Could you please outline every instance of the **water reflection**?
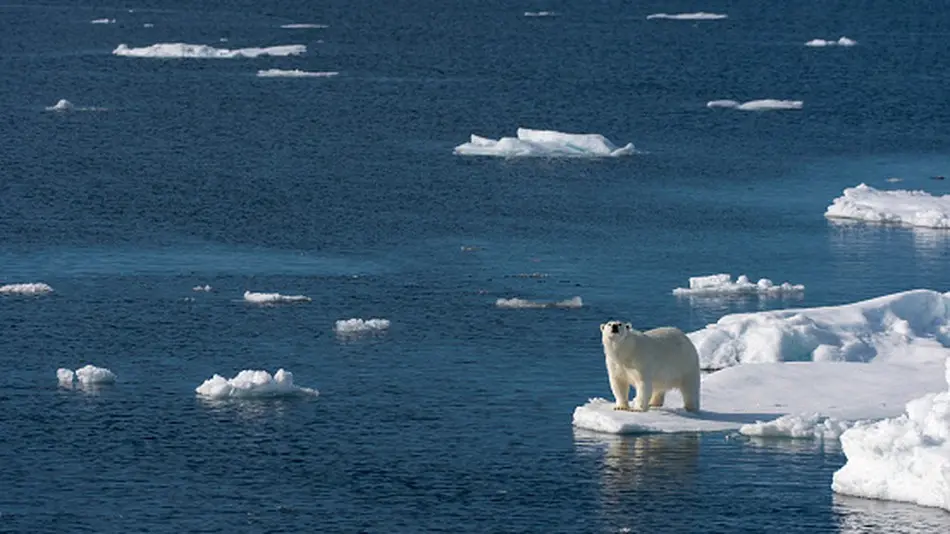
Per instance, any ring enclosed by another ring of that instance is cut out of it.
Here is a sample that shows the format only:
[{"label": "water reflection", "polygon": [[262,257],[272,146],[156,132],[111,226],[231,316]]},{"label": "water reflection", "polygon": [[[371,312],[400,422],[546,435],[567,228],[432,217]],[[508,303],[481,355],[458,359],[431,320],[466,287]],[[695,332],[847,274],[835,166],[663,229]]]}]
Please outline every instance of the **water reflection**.
[{"label": "water reflection", "polygon": [[837,517],[839,532],[843,534],[878,532],[892,534],[929,534],[950,532],[950,513],[941,509],[922,507],[910,504],[859,498],[835,494],[833,498],[833,511]]}]

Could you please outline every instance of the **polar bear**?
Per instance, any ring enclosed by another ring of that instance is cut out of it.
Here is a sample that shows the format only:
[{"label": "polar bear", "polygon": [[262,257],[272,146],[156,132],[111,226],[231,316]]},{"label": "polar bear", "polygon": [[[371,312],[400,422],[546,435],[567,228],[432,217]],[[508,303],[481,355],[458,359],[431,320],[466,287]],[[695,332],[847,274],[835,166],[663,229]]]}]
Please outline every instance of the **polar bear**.
[{"label": "polar bear", "polygon": [[665,394],[669,389],[677,389],[681,392],[686,410],[696,412],[700,410],[700,368],[698,354],[694,345],[682,331],[674,327],[664,327],[642,332],[633,329],[631,324],[617,321],[611,321],[600,325],[610,385],[616,400],[614,410],[631,410],[628,401],[629,389],[631,385],[636,389],[633,411],[647,411],[651,406],[658,407],[663,405]]}]

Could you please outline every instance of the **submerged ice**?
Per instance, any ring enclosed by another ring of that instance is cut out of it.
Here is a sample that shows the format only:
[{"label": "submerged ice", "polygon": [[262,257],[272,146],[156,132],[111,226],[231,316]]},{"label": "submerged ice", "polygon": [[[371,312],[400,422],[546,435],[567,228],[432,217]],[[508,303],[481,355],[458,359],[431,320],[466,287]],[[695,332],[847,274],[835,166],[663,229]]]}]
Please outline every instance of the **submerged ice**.
[{"label": "submerged ice", "polygon": [[295,386],[292,373],[280,368],[273,376],[265,370],[243,370],[230,380],[216,374],[195,389],[198,395],[211,399],[219,400],[228,399],[253,399],[296,396],[317,396],[318,390]]},{"label": "submerged ice", "polygon": [[288,70],[278,69],[257,70],[257,77],[331,77],[336,76],[340,73],[335,71],[317,72],[305,71],[297,69]]},{"label": "submerged ice", "polygon": [[118,56],[148,58],[215,58],[219,59],[242,58],[253,58],[263,56],[284,56],[299,55],[306,52],[306,45],[288,45],[257,48],[221,49],[205,45],[178,43],[158,43],[147,47],[131,48],[125,44],[120,44],[113,50],[113,54]]},{"label": "submerged ice", "polygon": [[569,299],[551,302],[545,301],[535,301],[517,298],[512,298],[508,299],[502,298],[497,299],[495,304],[497,308],[520,309],[564,308],[581,308],[583,305],[583,300],[579,295]]},{"label": "submerged ice", "polygon": [[879,190],[862,183],[855,187],[845,189],[842,196],[835,199],[825,212],[826,218],[839,219],[849,219],[870,222],[943,229],[950,229],[950,195],[935,196],[923,191],[896,190],[890,191]]},{"label": "submerged ice", "polygon": [[546,130],[534,130],[520,127],[516,133],[517,137],[503,137],[497,141],[472,134],[469,142],[455,147],[454,151],[455,155],[472,156],[519,157],[613,157],[629,155],[636,152],[632,143],[618,147],[600,134],[575,134]]},{"label": "submerged ice", "polygon": [[680,13],[676,14],[658,13],[652,14],[645,17],[649,20],[657,19],[680,20],[700,21],[701,20],[718,20],[727,18],[729,15],[704,12],[696,12],[694,13]]},{"label": "submerged ice", "polygon": [[733,100],[715,100],[707,102],[706,106],[709,108],[722,108],[735,109],[743,111],[793,110],[803,109],[803,101],[795,100],[764,99],[748,101],[743,103]]}]

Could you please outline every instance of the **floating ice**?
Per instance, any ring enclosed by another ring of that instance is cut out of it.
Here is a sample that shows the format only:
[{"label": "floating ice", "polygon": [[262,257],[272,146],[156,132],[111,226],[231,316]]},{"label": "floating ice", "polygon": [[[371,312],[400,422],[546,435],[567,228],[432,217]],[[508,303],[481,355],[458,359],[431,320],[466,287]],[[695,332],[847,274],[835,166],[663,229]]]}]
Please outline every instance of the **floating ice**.
[{"label": "floating ice", "polygon": [[75,374],[72,370],[64,368],[58,368],[57,371],[57,378],[60,385],[67,387],[72,387],[75,378]]},{"label": "floating ice", "polygon": [[339,334],[348,334],[372,332],[377,332],[385,330],[390,327],[390,321],[386,319],[373,318],[366,320],[359,318],[352,318],[345,320],[340,320],[336,321],[334,330]]},{"label": "floating ice", "polygon": [[[949,351],[942,349],[931,352],[925,357],[912,358],[904,362],[846,363],[814,362],[777,363],[735,366],[704,376],[701,389],[703,411],[692,413],[682,410],[682,398],[677,391],[667,392],[665,405],[669,408],[652,409],[647,412],[614,411],[612,399],[595,398],[576,408],[573,415],[573,426],[594,431],[617,434],[688,432],[714,432],[730,430],[791,414],[790,418],[763,428],[792,428],[796,414],[819,414],[815,426],[825,435],[832,436],[849,422],[892,417],[900,413],[905,403],[925,392],[940,390],[943,386],[943,359]],[[603,389],[609,391],[607,375],[604,369]],[[592,358],[591,365],[602,365],[602,357]]]},{"label": "floating ice", "polygon": [[842,433],[853,426],[853,422],[839,420],[823,416],[817,413],[810,414],[789,414],[770,421],[761,421],[754,423],[742,425],[738,430],[739,433],[747,436],[804,439],[816,439],[837,440]]},{"label": "floating ice", "polygon": [[145,28],[150,28],[154,27],[154,24],[152,23],[144,23],[143,26]]},{"label": "floating ice", "polygon": [[244,300],[248,302],[259,304],[287,303],[300,302],[310,302],[312,298],[302,295],[283,295],[279,293],[258,293],[249,291],[245,291],[244,296]]},{"label": "floating ice", "polygon": [[837,40],[813,39],[805,43],[805,46],[812,47],[818,47],[839,46],[848,47],[856,45],[856,41],[843,36]]},{"label": "floating ice", "polygon": [[196,388],[197,394],[211,399],[252,399],[297,396],[316,396],[319,391],[294,385],[292,373],[279,369],[273,376],[265,370],[242,370],[235,378],[228,379],[216,374]]},{"label": "floating ice", "polygon": [[[950,510],[950,391],[927,395],[908,402],[906,412],[898,417],[858,426],[841,435],[842,448],[847,460],[844,466],[833,475],[832,489],[836,492],[860,497],[907,502]],[[946,363],[946,385],[950,383],[950,358]]]},{"label": "floating ice", "polygon": [[289,24],[285,24],[280,26],[280,28],[287,29],[322,29],[329,28],[329,25],[320,24],[298,23],[293,23]]},{"label": "floating ice", "polygon": [[93,365],[87,365],[74,371],[64,368],[57,369],[57,378],[60,385],[66,387],[72,387],[74,379],[78,380],[80,384],[85,386],[107,384],[115,383],[116,375],[110,370],[106,368],[97,367]]},{"label": "floating ice", "polygon": [[688,334],[699,352],[702,368],[721,368],[739,364],[791,361],[861,362],[906,361],[922,354],[945,351],[943,343],[950,342],[950,295],[929,290],[912,290],[845,305],[813,308],[791,309],[727,315],[702,329]]},{"label": "floating ice", "polygon": [[196,292],[209,292],[213,289],[210,285],[204,284],[206,285],[198,285],[193,287],[192,290]]},{"label": "floating ice", "polygon": [[9,284],[0,286],[0,294],[12,294],[35,295],[49,293],[53,291],[52,287],[44,283],[18,283],[14,284]]},{"label": "floating ice", "polygon": [[856,187],[844,189],[842,196],[835,199],[825,212],[825,216],[829,218],[851,219],[871,222],[944,229],[950,228],[950,195],[935,196],[923,191],[896,190],[892,191],[881,191],[862,183]]},{"label": "floating ice", "polygon": [[704,12],[697,12],[693,13],[681,13],[677,14],[657,13],[646,16],[647,20],[658,19],[681,20],[718,20],[727,18],[729,15]]},{"label": "floating ice", "polygon": [[795,285],[785,282],[777,286],[769,279],[765,278],[759,279],[757,283],[752,283],[746,275],[740,275],[734,283],[730,274],[716,274],[707,276],[689,277],[689,288],[674,288],[672,294],[680,296],[711,296],[749,294],[776,295],[786,293],[799,293],[804,291],[804,285]]},{"label": "floating ice", "polygon": [[74,110],[74,105],[66,99],[60,99],[55,105],[46,107],[46,110],[51,111],[67,112]]},{"label": "floating ice", "polygon": [[313,72],[296,69],[291,70],[273,69],[266,70],[261,70],[257,71],[257,77],[330,77],[336,76],[340,73],[335,71],[319,72]]},{"label": "floating ice", "polygon": [[91,24],[114,24],[116,21],[116,19],[100,18],[102,19],[95,19],[90,21]]},{"label": "floating ice", "polygon": [[153,58],[251,58],[263,56],[288,56],[306,53],[306,45],[289,45],[260,48],[225,49],[214,48],[210,46],[181,43],[159,43],[147,47],[137,48],[130,48],[125,44],[121,44],[113,51],[113,55],[130,57]]},{"label": "floating ice", "polygon": [[524,12],[524,17],[545,17],[554,16],[557,14],[552,11],[539,11],[533,12],[528,11]]},{"label": "floating ice", "polygon": [[576,296],[570,299],[553,302],[548,302],[534,301],[517,298],[506,299],[502,298],[497,299],[495,305],[500,308],[515,309],[530,309],[553,308],[580,308],[584,305],[580,296]]},{"label": "floating ice", "polygon": [[798,109],[802,109],[804,101],[769,99],[762,99],[740,103],[734,100],[715,100],[707,102],[706,106],[709,108],[728,108],[746,111],[788,110]]},{"label": "floating ice", "polygon": [[520,157],[612,157],[629,155],[636,152],[632,143],[619,148],[600,134],[574,134],[551,131],[520,128],[517,131],[517,138],[504,137],[497,141],[471,134],[470,142],[455,147],[454,153],[458,155],[469,156]]}]

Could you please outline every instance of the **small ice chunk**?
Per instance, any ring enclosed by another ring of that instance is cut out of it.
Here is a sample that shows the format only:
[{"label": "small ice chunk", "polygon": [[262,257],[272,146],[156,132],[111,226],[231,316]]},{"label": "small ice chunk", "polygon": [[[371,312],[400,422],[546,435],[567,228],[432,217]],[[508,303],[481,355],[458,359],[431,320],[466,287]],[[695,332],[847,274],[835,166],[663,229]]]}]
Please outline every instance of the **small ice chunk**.
[{"label": "small ice chunk", "polygon": [[283,295],[279,293],[260,293],[248,291],[245,291],[244,296],[245,301],[257,304],[289,303],[300,302],[310,302],[312,298],[302,295]]}]

